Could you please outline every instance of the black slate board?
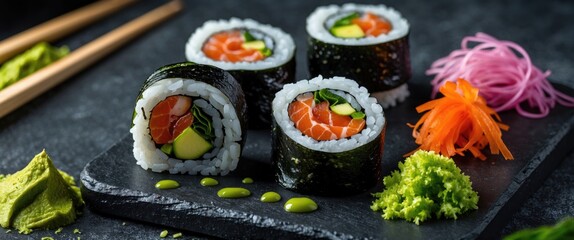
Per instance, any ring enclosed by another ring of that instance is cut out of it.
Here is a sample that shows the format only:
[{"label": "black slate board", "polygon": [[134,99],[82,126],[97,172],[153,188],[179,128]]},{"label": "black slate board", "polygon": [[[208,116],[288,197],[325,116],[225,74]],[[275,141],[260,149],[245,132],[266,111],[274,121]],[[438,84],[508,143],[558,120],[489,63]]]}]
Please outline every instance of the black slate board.
[{"label": "black slate board", "polygon": [[[487,156],[489,160],[483,161],[466,157],[455,157],[455,161],[465,174],[470,176],[474,188],[479,194],[478,210],[463,215],[457,220],[431,220],[418,225],[401,220],[386,221],[382,219],[379,213],[371,211],[369,207],[372,200],[370,193],[383,190],[381,185],[366,193],[353,196],[336,198],[312,196],[321,208],[317,211],[309,214],[292,214],[284,212],[282,205],[288,198],[302,195],[281,188],[274,182],[269,161],[271,151],[270,133],[263,131],[249,131],[239,168],[229,176],[215,178],[221,182],[217,187],[203,187],[198,183],[203,176],[173,175],[146,171],[137,166],[132,155],[132,139],[129,135],[88,164],[81,173],[82,192],[88,205],[92,210],[111,215],[144,221],[225,238],[242,239],[328,238],[359,239],[461,239],[490,238],[502,228],[511,214],[556,166],[571,149],[574,138],[574,109],[557,106],[548,117],[541,119],[529,119],[521,117],[512,111],[501,114],[502,120],[512,128],[503,134],[503,139],[515,157],[514,161],[506,161],[500,156]],[[383,174],[387,175],[397,168],[397,163],[403,159],[402,155],[416,147],[405,122],[415,123],[419,116],[413,108],[428,100],[429,87],[410,84],[412,96],[397,107],[384,111],[388,122],[383,164]],[[252,196],[242,199],[219,199],[216,194],[217,190],[228,186],[241,186],[252,190]],[[161,179],[174,179],[181,183],[182,187],[172,190],[156,190],[153,185]],[[265,191],[278,191],[284,199],[277,203],[261,203],[258,199]],[[241,184],[242,177],[251,177],[256,181],[252,184]],[[558,86],[560,90],[572,94],[573,90]]]}]

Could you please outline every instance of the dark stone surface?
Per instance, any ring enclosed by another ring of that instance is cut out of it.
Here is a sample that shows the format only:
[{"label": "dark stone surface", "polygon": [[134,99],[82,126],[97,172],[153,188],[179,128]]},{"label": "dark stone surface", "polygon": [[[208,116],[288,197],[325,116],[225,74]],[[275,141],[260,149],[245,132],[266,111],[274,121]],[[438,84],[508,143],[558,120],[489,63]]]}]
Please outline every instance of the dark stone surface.
[{"label": "dark stone surface", "polygon": [[[130,134],[109,150],[87,165],[81,175],[82,191],[89,207],[99,212],[168,226],[230,239],[257,239],[261,238],[282,239],[304,238],[355,239],[457,239],[492,238],[499,232],[508,220],[509,216],[548,173],[553,170],[570,149],[569,143],[574,142],[574,109],[558,107],[551,116],[540,120],[526,120],[514,113],[504,113],[500,116],[513,128],[502,136],[516,160],[507,162],[500,156],[488,156],[487,162],[471,158],[454,157],[457,164],[469,177],[480,197],[477,210],[460,216],[457,220],[431,220],[418,226],[406,221],[384,221],[378,213],[372,212],[369,207],[373,199],[370,193],[382,191],[382,185],[369,189],[364,193],[346,197],[323,197],[315,195],[306,195],[282,189],[270,176],[272,170],[270,158],[271,152],[269,132],[249,132],[239,167],[231,176],[215,177],[221,184],[216,187],[202,187],[199,183],[203,176],[171,175],[145,171],[135,164],[132,152],[132,142]],[[428,92],[427,87],[410,84],[416,89],[412,97],[402,104],[385,112],[388,123],[386,142],[382,164],[383,175],[388,175],[402,159],[401,155],[415,148],[414,144],[409,143],[411,129],[404,125],[405,122],[415,122],[418,117],[412,109],[427,99],[418,93]],[[319,210],[310,214],[288,214],[281,208],[287,199],[303,195],[312,197],[319,206]],[[253,193],[250,197],[243,199],[221,199],[217,197],[217,190],[224,187],[245,187]],[[181,183],[183,187],[168,191],[155,189],[154,184],[161,179],[172,179]],[[283,198],[278,204],[259,203],[258,198],[267,191],[279,192]],[[256,182],[246,185],[240,181],[245,177],[252,177]],[[396,136],[399,141],[388,141]]]},{"label": "dark stone surface", "polygon": [[[297,45],[297,79],[306,78],[306,48],[305,17],[317,6],[344,1],[244,1],[223,0],[219,1],[186,1],[186,8],[182,14],[152,30],[61,85],[47,92],[0,120],[0,173],[11,173],[23,168],[33,156],[45,148],[55,161],[56,166],[78,177],[85,165],[128,134],[134,100],[143,81],[158,67],[185,60],[184,45],[190,34],[206,20],[233,17],[250,18],[279,27],[292,35]],[[574,22],[574,1],[522,1],[518,0],[456,1],[393,1],[384,3],[397,8],[411,23],[410,45],[413,76],[411,81],[426,85],[431,79],[423,73],[434,60],[459,47],[462,37],[482,31],[501,39],[511,40],[523,46],[539,68],[552,70],[551,80],[574,88],[574,58],[570,57],[574,50],[574,29],[568,23]],[[529,183],[543,185],[538,190],[534,187],[523,195],[527,199],[512,205],[520,209],[504,213],[511,221],[498,223],[505,229],[491,233],[497,237],[520,229],[553,223],[567,215],[574,215],[574,153],[570,153],[554,171],[547,169],[548,179]],[[38,239],[43,236],[52,236],[58,239],[70,239],[80,235],[84,239],[157,239],[160,232],[166,227],[97,213],[87,207],[76,223],[64,229],[63,233],[56,235],[51,231],[38,230],[28,236],[0,231],[0,239]],[[46,2],[29,0],[6,0],[0,4],[0,40],[88,2],[64,0]],[[160,1],[145,1],[134,5],[57,42],[76,48],[159,5]],[[544,121],[515,118],[511,130],[516,122],[528,121],[532,128],[550,128],[556,125]],[[540,148],[535,144],[537,136],[520,139],[529,148]],[[387,142],[400,140],[400,136],[388,135]],[[184,237],[199,236],[195,233],[184,232]],[[82,235],[72,233],[73,228],[81,229]],[[416,225],[410,224],[411,231],[419,231]],[[404,122],[394,122],[394,126],[404,126]],[[502,174],[496,178],[513,178]],[[179,230],[168,228],[172,234]],[[428,96],[426,89],[421,94]],[[494,184],[492,188],[503,188]]]}]

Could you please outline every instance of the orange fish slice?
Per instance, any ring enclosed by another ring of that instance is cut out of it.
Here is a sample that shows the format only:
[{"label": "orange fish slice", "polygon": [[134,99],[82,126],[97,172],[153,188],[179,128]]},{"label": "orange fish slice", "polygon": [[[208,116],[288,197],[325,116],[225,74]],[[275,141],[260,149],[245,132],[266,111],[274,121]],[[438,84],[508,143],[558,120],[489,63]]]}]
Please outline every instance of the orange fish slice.
[{"label": "orange fish slice", "polygon": [[352,23],[357,24],[364,31],[367,36],[371,36],[376,37],[382,34],[386,34],[392,30],[392,26],[391,26],[390,22],[383,18],[381,18],[374,14],[367,12],[360,18],[356,18],[352,20]]},{"label": "orange fish slice", "polygon": [[226,31],[212,35],[203,46],[202,50],[206,56],[216,61],[239,62],[243,61],[248,62],[252,62],[262,60],[264,57],[262,53],[258,50],[254,49],[245,49],[241,47],[244,42],[244,40],[240,31]]},{"label": "orange fish slice", "polygon": [[349,137],[360,132],[365,126],[365,119],[352,119],[351,117],[338,115],[332,112],[329,108],[328,102],[323,102],[315,105],[314,98],[312,93],[306,93],[298,96],[295,101],[290,104],[288,108],[288,113],[291,120],[295,123],[295,127],[301,131],[304,134],[314,139],[319,141],[334,140]]}]

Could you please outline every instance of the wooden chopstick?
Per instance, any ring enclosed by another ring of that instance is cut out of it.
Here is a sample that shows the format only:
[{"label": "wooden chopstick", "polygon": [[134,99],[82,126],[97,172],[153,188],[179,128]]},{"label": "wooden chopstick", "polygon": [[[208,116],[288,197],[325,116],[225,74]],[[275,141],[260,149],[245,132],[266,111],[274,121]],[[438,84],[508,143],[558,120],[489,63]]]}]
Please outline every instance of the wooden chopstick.
[{"label": "wooden chopstick", "polygon": [[0,41],[0,63],[22,52],[37,43],[43,41],[51,42],[69,34],[118,10],[136,1],[133,0],[101,0],[50,20],[13,36],[4,40]]},{"label": "wooden chopstick", "polygon": [[9,86],[0,92],[0,117],[2,117],[44,92],[58,84],[92,64],[142,33],[179,12],[183,7],[181,0],[173,0],[141,16],[94,40],[72,52],[67,56],[41,69],[37,72]]}]

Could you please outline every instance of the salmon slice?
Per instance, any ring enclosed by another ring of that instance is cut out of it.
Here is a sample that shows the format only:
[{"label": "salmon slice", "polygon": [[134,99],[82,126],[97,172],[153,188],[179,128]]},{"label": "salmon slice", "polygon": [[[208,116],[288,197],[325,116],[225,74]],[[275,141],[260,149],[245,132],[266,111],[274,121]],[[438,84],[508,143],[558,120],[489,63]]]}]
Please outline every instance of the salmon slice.
[{"label": "salmon slice", "polygon": [[178,96],[170,96],[160,102],[152,109],[149,123],[150,133],[154,142],[157,144],[165,144],[173,141],[173,125],[181,116],[189,112],[193,100],[189,97],[176,95]]},{"label": "salmon slice", "polygon": [[212,59],[217,61],[238,62],[242,61],[251,62],[262,60],[264,57],[262,53],[258,50],[254,49],[245,49],[241,47],[245,40],[242,37],[241,31],[226,31],[224,32],[220,32],[213,35],[209,38],[203,46],[202,50],[206,56]]},{"label": "salmon slice", "polygon": [[191,111],[188,111],[187,113],[182,116],[174,123],[173,128],[172,141],[180,135],[184,130],[192,125],[194,119],[192,114]]},{"label": "salmon slice", "polygon": [[325,101],[315,105],[312,110],[313,114],[316,118],[318,122],[326,124],[332,126],[346,126],[350,124],[351,118],[348,116],[342,116],[334,113],[330,110],[329,105],[330,107],[329,102]]},{"label": "salmon slice", "polygon": [[360,18],[356,18],[352,20],[352,23],[357,24],[364,31],[367,36],[371,36],[376,37],[382,34],[386,34],[391,31],[392,27],[389,21],[374,14],[367,12]]},{"label": "salmon slice", "polygon": [[314,98],[312,93],[305,93],[298,96],[295,101],[290,104],[288,108],[288,113],[296,128],[300,130],[305,135],[319,141],[334,140],[349,137],[360,132],[365,126],[365,119],[352,119],[351,117],[338,115],[334,113],[329,109],[329,105],[327,101],[317,104],[315,104]]}]

